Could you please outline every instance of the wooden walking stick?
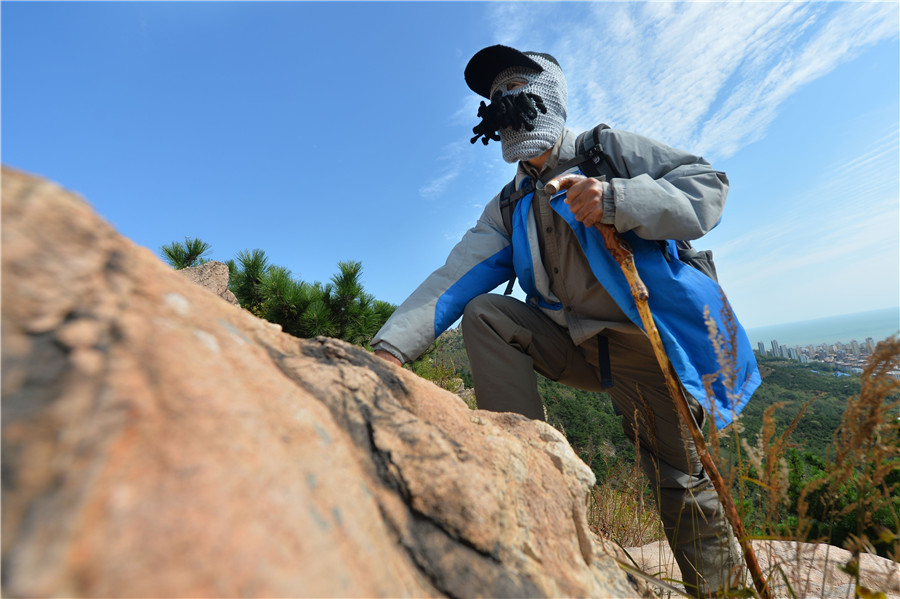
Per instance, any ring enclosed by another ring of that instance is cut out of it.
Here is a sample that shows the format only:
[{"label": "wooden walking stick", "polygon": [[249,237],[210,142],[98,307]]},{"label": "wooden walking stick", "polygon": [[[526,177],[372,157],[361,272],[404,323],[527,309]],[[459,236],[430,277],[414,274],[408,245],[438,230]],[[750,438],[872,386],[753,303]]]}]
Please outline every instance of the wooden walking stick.
[{"label": "wooden walking stick", "polygon": [[[746,564],[758,593],[765,599],[772,599],[772,594],[762,573],[746,531],[738,514],[729,490],[726,486],[708,450],[703,436],[692,415],[673,366],[666,353],[649,307],[649,292],[638,274],[630,245],[620,237],[613,225],[597,224],[597,228],[601,234],[605,245],[621,268],[628,282],[641,320],[665,379],[667,387],[677,410],[691,435],[700,460],[710,477],[730,523],[733,528],[743,552]],[[578,177],[564,177],[558,180],[554,179],[546,184],[544,189],[552,196],[562,189],[567,189],[578,181]]]}]

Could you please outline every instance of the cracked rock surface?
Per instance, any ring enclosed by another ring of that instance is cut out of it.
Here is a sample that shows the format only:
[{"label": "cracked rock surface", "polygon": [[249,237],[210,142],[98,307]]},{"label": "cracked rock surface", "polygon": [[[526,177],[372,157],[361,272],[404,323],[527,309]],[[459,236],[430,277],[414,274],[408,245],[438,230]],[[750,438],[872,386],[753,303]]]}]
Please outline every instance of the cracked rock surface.
[{"label": "cracked rock surface", "polygon": [[594,477],[554,428],[519,416],[468,410],[459,398],[360,349],[333,339],[300,340],[203,290],[115,232],[78,197],[47,181],[4,168],[2,175],[2,591],[7,596],[201,597],[266,596],[410,597],[625,597],[639,594],[586,528],[585,499]]}]

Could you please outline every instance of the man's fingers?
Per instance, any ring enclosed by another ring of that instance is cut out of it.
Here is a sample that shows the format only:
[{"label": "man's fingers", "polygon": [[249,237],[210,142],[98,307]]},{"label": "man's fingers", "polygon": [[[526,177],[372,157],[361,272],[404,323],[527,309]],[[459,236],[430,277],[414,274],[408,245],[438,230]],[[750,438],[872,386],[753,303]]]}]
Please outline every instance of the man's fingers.
[{"label": "man's fingers", "polygon": [[585,202],[576,209],[572,211],[578,221],[587,223],[587,219],[593,215],[602,214],[602,204],[597,201],[593,201],[589,202]]},{"label": "man's fingers", "polygon": [[571,174],[556,178],[547,183],[544,188],[550,195],[554,195],[563,189],[568,189],[580,181],[581,181],[587,178],[585,176],[576,174]]},{"label": "man's fingers", "polygon": [[554,195],[564,188],[570,190],[566,200],[570,210],[575,216],[578,221],[583,223],[587,226],[592,226],[600,222],[602,217],[602,188],[598,188],[597,182],[582,175],[570,174],[552,180],[546,184],[544,188],[550,195]]},{"label": "man's fingers", "polygon": [[594,213],[590,215],[581,222],[587,227],[591,227],[600,224],[601,220],[602,212],[598,214]]}]

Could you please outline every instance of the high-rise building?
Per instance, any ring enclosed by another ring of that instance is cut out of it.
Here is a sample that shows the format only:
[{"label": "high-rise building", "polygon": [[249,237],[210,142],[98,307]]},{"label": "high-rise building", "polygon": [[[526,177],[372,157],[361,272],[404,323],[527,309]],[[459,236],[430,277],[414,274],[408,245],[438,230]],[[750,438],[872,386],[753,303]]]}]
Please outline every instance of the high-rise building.
[{"label": "high-rise building", "polygon": [[777,340],[772,339],[774,340],[771,341],[772,355],[777,358],[780,354],[779,347]]},{"label": "high-rise building", "polygon": [[873,338],[869,336],[866,340],[866,345],[869,354],[874,354],[875,349],[875,345],[876,345]]},{"label": "high-rise building", "polygon": [[860,347],[858,342],[855,339],[851,341],[850,346],[853,355],[858,357],[859,355],[860,357]]},{"label": "high-rise building", "polygon": [[766,351],[764,343],[762,341],[758,341],[758,348],[759,354],[760,356],[764,356],[766,355]]}]

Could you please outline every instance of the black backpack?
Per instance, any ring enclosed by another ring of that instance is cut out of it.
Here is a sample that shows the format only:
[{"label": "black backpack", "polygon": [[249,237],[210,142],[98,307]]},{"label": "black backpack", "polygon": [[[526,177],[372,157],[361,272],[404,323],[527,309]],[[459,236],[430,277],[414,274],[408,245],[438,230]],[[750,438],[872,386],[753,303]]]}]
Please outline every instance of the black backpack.
[{"label": "black backpack", "polygon": [[[600,141],[600,131],[610,128],[603,123],[579,135],[576,139],[576,156],[559,165],[541,178],[542,185],[568,170],[577,167],[588,177],[623,178],[622,174],[608,155],[603,150]],[[500,194],[500,208],[504,227],[508,234],[512,235],[512,214],[516,204],[521,198],[535,190],[534,182],[529,178],[520,189],[516,189],[515,178],[503,187]],[[695,250],[687,240],[676,240],[679,260],[695,268],[717,282],[716,270],[710,250]],[[515,280],[514,274],[506,288],[505,295],[509,295],[512,291]],[[661,248],[667,253],[665,241],[659,241]],[[630,173],[626,172],[627,178],[631,177]]]}]

